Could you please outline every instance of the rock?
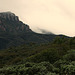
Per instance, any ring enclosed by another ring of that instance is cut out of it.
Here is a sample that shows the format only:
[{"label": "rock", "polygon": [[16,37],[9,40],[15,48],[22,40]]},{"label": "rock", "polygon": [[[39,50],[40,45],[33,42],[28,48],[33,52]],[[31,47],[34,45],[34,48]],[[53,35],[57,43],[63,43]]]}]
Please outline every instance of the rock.
[{"label": "rock", "polygon": [[14,21],[17,20],[15,21],[19,21],[18,15],[17,17],[14,13],[8,12],[1,12],[0,15],[0,17],[6,19]]}]

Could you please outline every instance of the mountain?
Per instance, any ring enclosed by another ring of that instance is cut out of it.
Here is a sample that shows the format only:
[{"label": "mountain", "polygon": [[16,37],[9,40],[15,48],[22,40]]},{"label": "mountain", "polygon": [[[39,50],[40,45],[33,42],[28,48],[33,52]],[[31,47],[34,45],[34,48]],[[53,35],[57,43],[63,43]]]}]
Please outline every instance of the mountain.
[{"label": "mountain", "polygon": [[4,49],[12,46],[16,46],[29,43],[38,43],[38,44],[42,43],[46,43],[51,41],[58,35],[50,34],[39,34],[32,31],[28,25],[23,23],[23,22],[19,20],[18,15],[17,17],[14,13],[10,12],[1,12],[0,15],[0,49]]},{"label": "mountain", "polygon": [[29,32],[31,32],[31,30],[28,25],[27,25],[20,21],[19,20],[18,15],[17,17],[14,13],[8,12],[3,12],[5,13],[0,13],[0,32],[14,33],[14,34],[22,32],[26,32],[24,31]]},{"label": "mountain", "polygon": [[[0,50],[0,75],[75,75],[75,37],[70,38],[66,36],[62,35],[55,35],[46,31],[42,30],[43,33],[47,33],[45,34],[39,34],[32,31],[27,24],[25,24],[19,20],[19,18],[14,14],[10,12],[4,12],[0,13],[0,49],[4,49],[5,50]],[[21,46],[18,46],[19,45]],[[15,47],[16,46],[18,47]],[[5,49],[6,48],[8,49]]]}]

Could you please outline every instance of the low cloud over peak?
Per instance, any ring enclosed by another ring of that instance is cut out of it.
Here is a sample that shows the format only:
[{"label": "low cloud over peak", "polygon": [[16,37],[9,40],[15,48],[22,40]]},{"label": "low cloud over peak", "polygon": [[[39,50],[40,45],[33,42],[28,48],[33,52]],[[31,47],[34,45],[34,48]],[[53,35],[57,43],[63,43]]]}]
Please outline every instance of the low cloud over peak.
[{"label": "low cloud over peak", "polygon": [[38,29],[35,27],[41,28],[39,29],[44,29],[48,31],[52,32],[56,34],[63,34],[71,36],[74,36],[75,34],[75,0],[31,0],[33,1],[29,0],[18,0],[20,1],[16,0],[0,0],[0,12],[3,11],[9,11],[13,12],[18,16],[19,16],[22,21],[30,25],[30,26],[33,31],[35,31],[33,30],[38,31],[34,29]]}]

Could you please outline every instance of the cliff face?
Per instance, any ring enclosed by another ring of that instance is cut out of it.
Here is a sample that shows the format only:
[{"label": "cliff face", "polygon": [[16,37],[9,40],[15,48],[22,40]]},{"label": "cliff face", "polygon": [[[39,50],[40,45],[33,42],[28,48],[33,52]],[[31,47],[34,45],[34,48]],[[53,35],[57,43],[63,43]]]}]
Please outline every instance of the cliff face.
[{"label": "cliff face", "polygon": [[17,17],[14,13],[8,12],[2,12],[1,14],[0,12],[0,17],[6,19],[14,21],[17,20],[15,21],[19,21],[18,16]]},{"label": "cliff face", "polygon": [[25,24],[19,20],[18,15],[17,17],[14,13],[8,12],[2,12],[4,13],[0,13],[0,31],[3,32],[1,31],[5,32],[9,32],[8,33],[12,32],[12,33],[25,32],[32,32],[28,25],[26,24]]}]

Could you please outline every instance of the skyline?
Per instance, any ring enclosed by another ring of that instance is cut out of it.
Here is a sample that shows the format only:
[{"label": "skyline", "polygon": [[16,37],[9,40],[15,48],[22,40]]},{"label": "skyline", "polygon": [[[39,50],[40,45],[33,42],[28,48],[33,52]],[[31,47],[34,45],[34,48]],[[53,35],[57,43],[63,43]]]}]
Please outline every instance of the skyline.
[{"label": "skyline", "polygon": [[40,32],[41,29],[49,31],[55,34],[62,34],[70,36],[75,36],[75,7],[74,9],[75,5],[75,0],[62,0],[64,1],[56,0],[45,0],[47,1],[43,0],[18,0],[20,1],[16,0],[10,0],[12,1],[8,0],[4,1],[6,0],[0,0],[0,12],[5,12],[10,11],[14,13],[18,16],[19,16],[20,20],[29,25],[32,30],[38,32]]}]

